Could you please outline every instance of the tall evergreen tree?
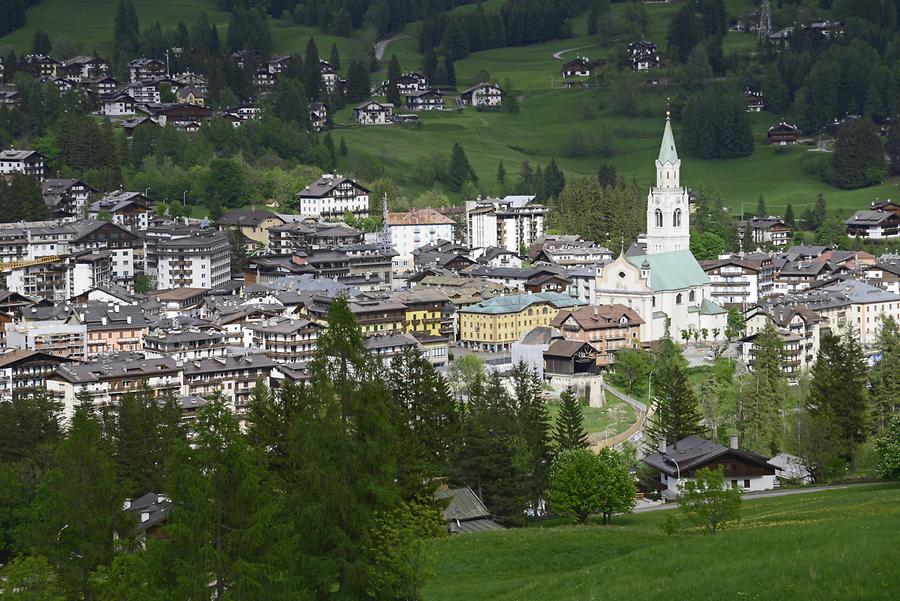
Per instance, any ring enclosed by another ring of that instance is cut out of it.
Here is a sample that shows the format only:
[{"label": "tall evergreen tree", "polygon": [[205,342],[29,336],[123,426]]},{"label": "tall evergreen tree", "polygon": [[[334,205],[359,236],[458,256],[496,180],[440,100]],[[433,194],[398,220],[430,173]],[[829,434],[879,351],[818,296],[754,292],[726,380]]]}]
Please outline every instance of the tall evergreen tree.
[{"label": "tall evergreen tree", "polygon": [[543,187],[546,198],[558,198],[565,186],[565,178],[554,159],[551,160],[544,172],[544,185]]},{"label": "tall evergreen tree", "polygon": [[879,349],[881,357],[871,370],[871,378],[872,399],[874,404],[873,413],[874,422],[879,432],[883,432],[892,416],[900,411],[900,329],[895,319],[890,316],[884,316],[879,334]]},{"label": "tall evergreen tree", "polygon": [[339,51],[337,45],[333,43],[330,53],[330,59],[329,61],[332,67],[338,72],[341,68],[341,63]]},{"label": "tall evergreen tree", "polygon": [[557,454],[574,449],[585,448],[589,445],[588,437],[583,425],[583,414],[581,405],[573,387],[569,386],[560,394],[560,405],[553,435]]},{"label": "tall evergreen tree", "polygon": [[768,213],[764,197],[761,193],[758,198],[756,212],[756,217],[762,219],[766,218],[768,215]]},{"label": "tall evergreen tree", "polygon": [[776,454],[780,446],[781,429],[779,406],[779,401],[786,393],[786,384],[783,377],[783,343],[772,321],[767,321],[765,327],[757,336],[754,342],[753,369],[748,381],[744,383],[740,399],[742,411],[739,427],[741,432],[741,447],[762,454]]},{"label": "tall evergreen tree", "polygon": [[431,84],[440,83],[435,81],[436,73],[438,66],[438,62],[436,54],[430,50],[425,54],[423,61],[423,74]]},{"label": "tall evergreen tree", "polygon": [[841,436],[842,443],[841,454],[854,467],[858,446],[866,440],[868,432],[869,410],[867,398],[867,365],[861,346],[851,332],[839,336],[828,332],[821,338],[819,352],[811,373],[811,386],[807,404],[812,416],[830,415]]},{"label": "tall evergreen tree", "polygon": [[463,149],[458,143],[454,143],[451,153],[447,183],[451,189],[458,192],[466,181],[478,182],[478,178],[470,165]]},{"label": "tall evergreen tree", "polygon": [[550,434],[551,427],[549,415],[542,393],[542,382],[537,373],[531,370],[526,363],[520,362],[513,367],[511,378],[513,390],[513,401],[517,413],[524,445],[527,473],[528,503],[534,515],[538,514],[547,483],[552,457]]},{"label": "tall evergreen tree", "polygon": [[656,412],[648,422],[645,432],[649,441],[663,440],[670,444],[689,436],[703,433],[699,406],[693,388],[687,377],[687,366],[681,350],[670,338],[663,338],[655,362],[653,394],[651,401],[657,404]]},{"label": "tall evergreen tree", "polygon": [[355,60],[349,64],[347,75],[347,88],[346,97],[349,102],[360,102],[368,98],[370,90],[369,70],[363,62]]},{"label": "tall evergreen tree", "polygon": [[785,224],[789,225],[793,227],[795,224],[796,219],[792,205],[789,203],[786,208],[784,218]]},{"label": "tall evergreen tree", "polygon": [[402,75],[402,71],[398,60],[396,54],[392,54],[387,70],[387,86],[386,93],[387,101],[393,104],[397,107],[401,106],[402,101],[397,84],[398,81]]},{"label": "tall evergreen tree", "polygon": [[304,87],[309,98],[314,101],[321,101],[323,86],[322,73],[319,54],[314,38],[310,36],[306,49],[305,56],[303,61],[304,71]]},{"label": "tall evergreen tree", "polygon": [[39,54],[49,55],[52,50],[52,44],[49,35],[44,31],[40,29],[36,29],[33,35],[32,42],[32,53]]}]

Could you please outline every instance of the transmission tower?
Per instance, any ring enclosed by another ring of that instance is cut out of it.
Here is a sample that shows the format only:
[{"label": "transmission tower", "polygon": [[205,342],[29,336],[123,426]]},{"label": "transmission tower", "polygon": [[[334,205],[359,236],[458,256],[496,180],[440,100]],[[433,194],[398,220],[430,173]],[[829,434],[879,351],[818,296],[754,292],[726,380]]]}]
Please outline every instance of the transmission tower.
[{"label": "transmission tower", "polygon": [[771,15],[770,4],[769,0],[762,0],[760,11],[760,19],[758,29],[758,40],[762,41],[768,37],[772,32]]}]

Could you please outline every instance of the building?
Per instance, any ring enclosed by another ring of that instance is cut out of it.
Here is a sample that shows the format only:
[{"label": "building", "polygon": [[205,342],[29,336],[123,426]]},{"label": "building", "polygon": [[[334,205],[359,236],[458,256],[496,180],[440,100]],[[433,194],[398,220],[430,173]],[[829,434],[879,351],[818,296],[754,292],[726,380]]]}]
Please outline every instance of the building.
[{"label": "building", "polygon": [[268,231],[269,241],[269,251],[275,255],[289,255],[298,250],[307,251],[314,249],[333,249],[362,243],[364,238],[363,232],[340,222],[327,222],[307,220],[269,227]]},{"label": "building", "polygon": [[109,194],[90,205],[88,214],[91,219],[97,219],[103,215],[109,215],[111,222],[133,231],[143,231],[147,229],[153,212],[154,205],[153,201],[140,192],[128,192],[120,190]]},{"label": "building", "polygon": [[231,276],[231,252],[229,239],[224,233],[216,231],[208,231],[159,242],[156,247],[158,266],[157,285],[159,289],[192,288],[212,288],[228,282]]},{"label": "building", "polygon": [[129,69],[129,77],[131,82],[139,82],[164,76],[166,72],[166,64],[159,60],[143,57],[129,61],[128,67]]},{"label": "building", "polygon": [[92,194],[97,194],[97,190],[83,181],[75,179],[60,179],[52,178],[44,181],[42,187],[44,201],[48,208],[48,212],[51,218],[78,218],[85,215],[88,200]]},{"label": "building", "polygon": [[770,321],[775,326],[783,344],[783,373],[791,382],[796,382],[801,374],[809,370],[816,360],[820,343],[820,328],[823,321],[815,312],[802,305],[774,305],[764,308],[754,307],[744,314],[745,337],[740,340],[739,349],[745,364],[750,370],[754,370],[756,350],[756,339]]},{"label": "building", "polygon": [[732,437],[731,446],[727,447],[695,436],[690,436],[668,446],[664,446],[656,453],[647,456],[641,461],[660,472],[660,481],[655,483],[660,487],[663,496],[669,500],[678,498],[685,483],[695,479],[697,471],[704,468],[715,470],[720,469],[724,471],[725,481],[744,492],[756,492],[774,489],[776,468],[768,462],[767,458],[752,452],[739,449],[737,445],[737,437]]},{"label": "building", "polygon": [[58,62],[50,56],[42,54],[31,53],[24,56],[22,60],[22,69],[36,78],[43,77],[54,78],[57,74]]},{"label": "building", "polygon": [[[591,74],[591,64],[590,60],[584,57],[579,56],[564,64],[561,70],[561,75],[564,80],[568,80],[589,78]],[[567,84],[571,84],[573,82],[567,82]]]},{"label": "building", "polygon": [[440,502],[447,502],[442,515],[446,524],[448,533],[452,535],[487,531],[502,530],[503,526],[496,522],[482,501],[470,487],[454,489],[443,487],[434,492],[434,498]]},{"label": "building", "polygon": [[[361,330],[364,336],[371,336],[403,333],[406,328],[406,315],[407,307],[402,303],[391,300],[384,300],[377,298],[367,298],[359,296],[349,300],[349,308]],[[310,318],[322,325],[327,325],[328,312],[333,301],[333,297],[322,295],[314,295],[306,305],[305,309]]]},{"label": "building", "polygon": [[[743,233],[745,228],[749,225],[751,229],[752,240],[759,246],[770,246],[778,248],[786,247],[792,242],[794,229],[793,227],[785,223],[781,217],[773,216],[763,218],[755,217],[749,221],[737,221],[739,239],[743,240]],[[755,249],[744,249],[744,251],[751,251]]]},{"label": "building", "polygon": [[752,256],[743,257],[734,256],[730,258],[706,261],[701,261],[700,264],[710,281],[712,300],[720,305],[736,305],[747,307],[756,304],[763,298],[772,294],[774,290],[774,267],[772,259],[768,255]]},{"label": "building", "polygon": [[479,109],[492,108],[496,108],[502,106],[502,91],[500,87],[490,83],[482,82],[461,92],[459,98],[463,105],[471,106]]},{"label": "building", "polygon": [[125,92],[114,92],[102,95],[100,99],[100,114],[107,117],[113,117],[134,116],[136,103],[134,98]]},{"label": "building", "polygon": [[263,354],[256,352],[244,352],[239,354],[229,353],[224,356],[186,361],[183,365],[183,381],[182,394],[207,398],[216,392],[221,393],[224,399],[229,402],[237,413],[242,413],[257,382],[261,381],[271,388],[275,388],[280,375],[277,362]]},{"label": "building", "polygon": [[534,293],[494,297],[458,310],[459,328],[459,342],[466,347],[489,352],[500,352],[510,350],[512,344],[533,328],[541,326],[548,326],[560,310],[579,306],[584,303],[565,294],[550,292]]},{"label": "building", "polygon": [[628,43],[627,50],[631,63],[632,70],[636,71],[640,71],[658,68],[660,65],[660,61],[657,46],[649,41],[643,40]]},{"label": "building", "polygon": [[896,238],[900,237],[900,212],[896,211],[880,209],[857,210],[850,218],[845,221],[848,236],[864,238],[876,240]]},{"label": "building", "polygon": [[322,102],[314,102],[309,104],[309,122],[314,131],[323,131],[328,125],[328,115],[327,108]]},{"label": "building", "polygon": [[0,402],[12,400],[13,395],[44,390],[46,378],[61,364],[71,362],[72,359],[34,350],[11,350],[7,349],[0,354]]},{"label": "building", "polygon": [[220,228],[239,231],[244,237],[264,247],[268,247],[270,243],[269,229],[274,227],[284,225],[284,219],[271,211],[263,210],[254,210],[239,209],[226,212],[215,222]]},{"label": "building", "polygon": [[784,121],[781,121],[768,129],[767,136],[770,144],[779,145],[783,146],[797,144],[799,137],[799,128],[795,125],[789,124]]},{"label": "building", "polygon": [[394,105],[390,103],[383,103],[369,100],[354,107],[353,112],[353,117],[355,122],[360,125],[375,125],[390,124],[394,115]]},{"label": "building", "polygon": [[765,103],[761,92],[747,87],[744,92],[744,96],[747,112],[761,112],[765,107]]},{"label": "building", "polygon": [[560,331],[566,340],[589,343],[595,351],[595,362],[597,367],[604,367],[613,361],[614,354],[617,350],[636,347],[640,341],[640,327],[643,321],[635,311],[623,305],[603,305],[583,306],[575,309],[561,310],[549,324]]},{"label": "building", "polygon": [[347,212],[358,218],[365,218],[369,216],[369,195],[370,191],[356,182],[339,174],[323,174],[321,178],[312,183],[298,193],[299,211],[301,215],[327,219],[342,218]]},{"label": "building", "polygon": [[447,296],[435,290],[422,288],[392,294],[390,300],[401,303],[405,306],[404,327],[405,331],[412,334],[421,334],[436,337],[453,334],[454,312],[453,305]]},{"label": "building", "polygon": [[689,250],[690,236],[689,219],[690,215],[687,189],[680,186],[680,170],[681,162],[678,156],[668,112],[659,154],[656,163],[656,186],[652,187],[648,196],[647,211],[647,254],[654,254]]},{"label": "building", "polygon": [[469,248],[501,247],[515,253],[521,253],[544,234],[544,219],[548,209],[544,206],[534,203],[534,196],[507,196],[502,199],[496,198],[488,198],[465,202],[465,210],[467,229],[467,240]]},{"label": "building", "polygon": [[291,363],[311,360],[315,353],[317,348],[316,342],[321,325],[306,319],[272,318],[247,324],[244,328],[246,334],[245,339],[247,348],[261,351],[274,360],[280,363]]},{"label": "building", "polygon": [[443,109],[443,95],[437,90],[426,89],[424,90],[409,91],[403,94],[404,104],[408,110],[439,110]]},{"label": "building", "polygon": [[38,351],[60,357],[66,357],[78,361],[84,360],[87,353],[87,328],[73,311],[62,319],[54,316],[48,319],[38,319],[32,318],[30,309],[20,321],[5,324],[6,336],[6,343],[9,348]]},{"label": "building", "polygon": [[865,280],[869,283],[880,287],[895,294],[900,294],[900,260],[882,257],[877,263],[864,268],[863,273]]},{"label": "building", "polygon": [[453,240],[455,236],[455,222],[432,208],[422,208],[406,212],[388,213],[388,228],[391,244],[398,254],[395,258],[395,268],[401,271],[409,271],[413,269],[413,251],[424,246],[440,240]]},{"label": "building", "polygon": [[42,182],[45,176],[45,167],[43,155],[33,150],[2,150],[0,153],[0,175],[6,175],[16,173],[20,173],[31,176]]},{"label": "building", "polygon": [[143,353],[150,358],[156,358],[167,357],[183,361],[199,359],[216,356],[224,356],[226,352],[227,336],[226,332],[218,328],[210,327],[205,328],[193,327],[177,329],[173,327],[165,329],[155,328],[143,337]]}]

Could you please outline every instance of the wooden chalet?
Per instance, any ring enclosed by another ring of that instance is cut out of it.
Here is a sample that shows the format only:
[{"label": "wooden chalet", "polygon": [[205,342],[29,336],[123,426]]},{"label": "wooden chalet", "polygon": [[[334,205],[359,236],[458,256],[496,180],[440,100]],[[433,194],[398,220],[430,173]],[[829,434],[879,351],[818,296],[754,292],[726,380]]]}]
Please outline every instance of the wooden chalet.
[{"label": "wooden chalet", "polygon": [[789,124],[781,120],[778,124],[774,125],[768,129],[767,135],[769,143],[776,145],[791,145],[796,144],[799,138],[799,130],[797,126]]},{"label": "wooden chalet", "polygon": [[598,351],[588,342],[568,340],[556,340],[550,344],[549,348],[543,353],[544,367],[544,374],[569,376],[586,375],[596,375],[598,371]]}]

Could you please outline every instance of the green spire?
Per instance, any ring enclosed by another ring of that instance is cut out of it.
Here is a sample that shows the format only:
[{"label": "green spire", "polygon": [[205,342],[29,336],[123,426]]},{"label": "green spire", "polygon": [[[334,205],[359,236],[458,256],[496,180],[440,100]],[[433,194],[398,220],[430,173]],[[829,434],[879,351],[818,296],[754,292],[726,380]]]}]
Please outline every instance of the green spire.
[{"label": "green spire", "polygon": [[677,161],[678,157],[670,121],[669,113],[667,110],[667,115],[663,137],[658,158],[658,162],[663,163],[673,163]]}]

